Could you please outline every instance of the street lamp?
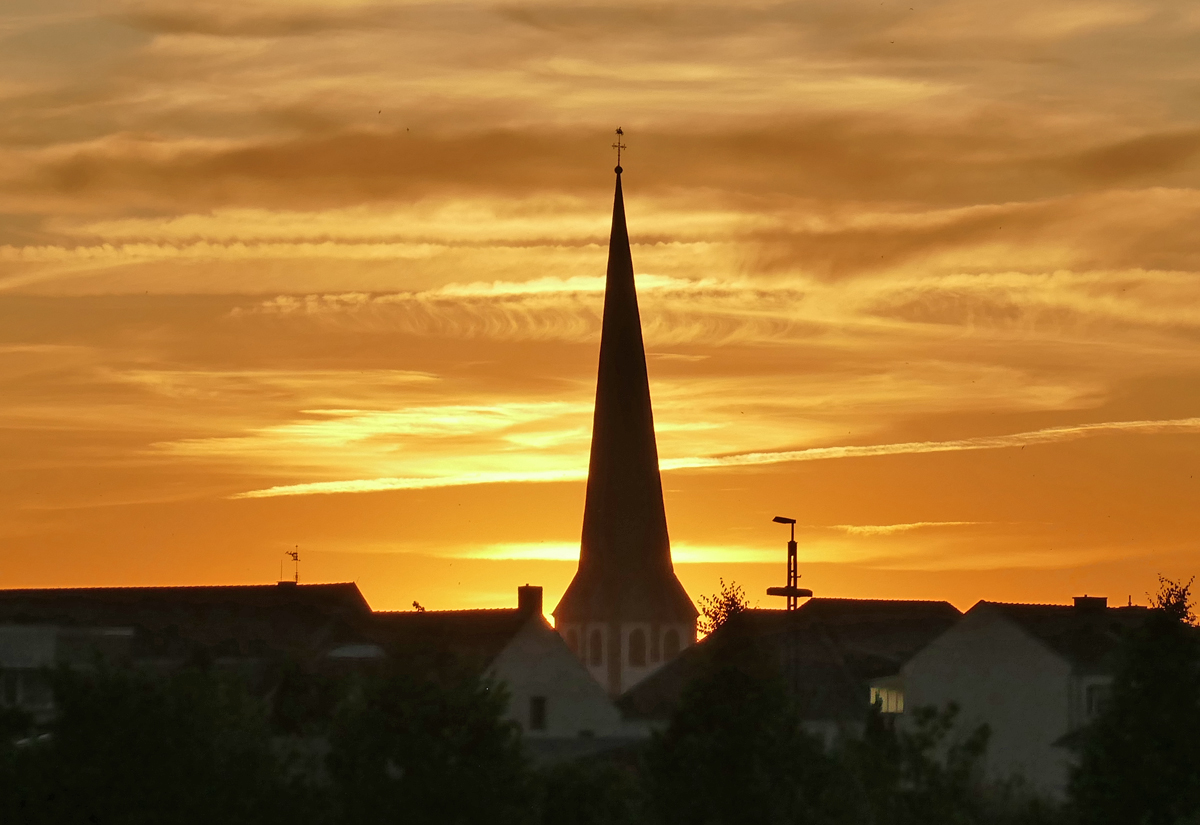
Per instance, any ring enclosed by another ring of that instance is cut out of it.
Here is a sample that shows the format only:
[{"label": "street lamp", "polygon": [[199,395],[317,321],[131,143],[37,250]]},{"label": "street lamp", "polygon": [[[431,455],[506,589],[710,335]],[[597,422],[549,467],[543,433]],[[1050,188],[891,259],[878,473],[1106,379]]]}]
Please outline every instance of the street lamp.
[{"label": "street lamp", "polygon": [[773,518],[773,522],[790,525],[790,538],[788,542],[787,573],[787,585],[783,587],[772,587],[767,589],[767,594],[773,596],[782,596],[787,598],[787,611],[794,611],[797,607],[798,599],[809,597],[813,595],[811,590],[798,587],[797,552],[797,545],[794,535],[796,520],[788,517],[777,516]]}]

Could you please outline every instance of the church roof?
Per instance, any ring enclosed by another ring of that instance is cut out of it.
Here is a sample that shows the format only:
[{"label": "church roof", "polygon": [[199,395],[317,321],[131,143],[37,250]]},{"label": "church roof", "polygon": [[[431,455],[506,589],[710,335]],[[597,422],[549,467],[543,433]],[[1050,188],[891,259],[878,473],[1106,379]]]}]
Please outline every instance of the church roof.
[{"label": "church roof", "polygon": [[578,572],[553,613],[558,621],[611,618],[677,621],[692,621],[698,613],[673,573],[643,342],[619,170],[618,166],[611,228],[591,449]]},{"label": "church roof", "polygon": [[687,685],[707,670],[723,650],[752,649],[767,655],[799,701],[804,717],[813,720],[858,718],[867,711],[870,679],[897,673],[905,661],[961,618],[961,613],[948,602],[812,598],[795,611],[750,609],[736,616],[703,641],[689,649],[623,695],[618,703],[627,715],[637,718],[669,718]]}]

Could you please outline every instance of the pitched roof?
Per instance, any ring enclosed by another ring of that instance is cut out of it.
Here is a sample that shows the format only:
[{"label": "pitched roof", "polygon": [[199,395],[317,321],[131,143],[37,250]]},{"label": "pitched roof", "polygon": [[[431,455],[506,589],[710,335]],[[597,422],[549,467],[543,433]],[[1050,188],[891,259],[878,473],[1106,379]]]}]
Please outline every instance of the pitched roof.
[{"label": "pitched roof", "polygon": [[469,664],[484,667],[492,662],[527,622],[533,619],[544,621],[539,614],[517,608],[446,611],[423,611],[379,612],[373,613],[364,631],[365,635],[380,645],[393,651],[423,650],[450,653]]},{"label": "pitched roof", "polygon": [[1113,607],[1007,603],[980,601],[969,610],[968,614],[984,610],[997,611],[1082,671],[1106,671],[1112,668],[1117,650],[1123,637],[1143,622],[1149,614],[1149,608],[1139,606]]},{"label": "pitched roof", "polygon": [[723,645],[751,647],[764,653],[776,664],[809,720],[858,718],[867,708],[869,679],[896,673],[904,662],[962,616],[949,602],[868,600],[813,598],[792,613],[782,610],[747,610],[634,687],[618,701],[627,715],[643,718],[666,718],[673,710],[688,683],[706,670]]},{"label": "pitched roof", "polygon": [[354,583],[300,585],[285,583],[274,585],[174,587],[127,587],[0,590],[0,622],[16,624],[50,624],[66,626],[127,626],[138,630],[138,650],[145,655],[179,656],[198,645],[233,654],[284,649],[306,653],[335,642],[355,638],[354,626],[370,615],[369,606]]}]

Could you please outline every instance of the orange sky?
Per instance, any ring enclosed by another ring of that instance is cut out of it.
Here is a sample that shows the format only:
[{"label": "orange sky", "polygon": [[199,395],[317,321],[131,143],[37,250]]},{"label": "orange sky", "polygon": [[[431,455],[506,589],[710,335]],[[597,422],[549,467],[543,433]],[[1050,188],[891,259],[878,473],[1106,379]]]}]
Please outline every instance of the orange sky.
[{"label": "orange sky", "polygon": [[523,582],[544,584],[551,608],[573,574],[581,520],[612,184],[611,129],[626,128],[625,188],[677,572],[694,599],[733,579],[766,607],[765,587],[783,583],[785,530],[771,516],[796,516],[804,585],[825,596],[1065,601],[1083,591],[1143,603],[1159,573],[1183,579],[1200,570],[1200,7],[1179,2],[806,0],[798,3],[314,2],[272,0],[8,0],[0,13],[0,587],[272,582],[284,550],[300,545],[302,581],[355,579],[376,608],[506,606]]}]

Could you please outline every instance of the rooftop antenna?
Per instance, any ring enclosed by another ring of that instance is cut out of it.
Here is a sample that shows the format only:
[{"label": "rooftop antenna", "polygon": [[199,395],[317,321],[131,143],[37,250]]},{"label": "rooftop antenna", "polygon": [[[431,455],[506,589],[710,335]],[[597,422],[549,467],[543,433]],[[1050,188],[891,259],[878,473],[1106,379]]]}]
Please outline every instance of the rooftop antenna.
[{"label": "rooftop antenna", "polygon": [[287,555],[294,561],[294,583],[298,584],[298,577],[299,579],[298,571],[299,559],[298,544],[293,551],[285,551],[285,555]]},{"label": "rooftop antenna", "polygon": [[797,544],[795,540],[795,519],[781,516],[773,517],[773,522],[790,525],[790,537],[787,547],[787,585],[783,587],[772,587],[767,590],[767,595],[778,596],[783,596],[787,598],[787,611],[793,611],[797,609],[799,598],[811,597],[813,594],[811,590],[797,587],[799,576],[797,566]]},{"label": "rooftop antenna", "polygon": [[623,171],[621,165],[621,151],[627,148],[625,144],[622,142],[623,134],[623,129],[619,127],[615,130],[616,140],[611,147],[617,150],[617,164],[614,171],[619,174]]}]

